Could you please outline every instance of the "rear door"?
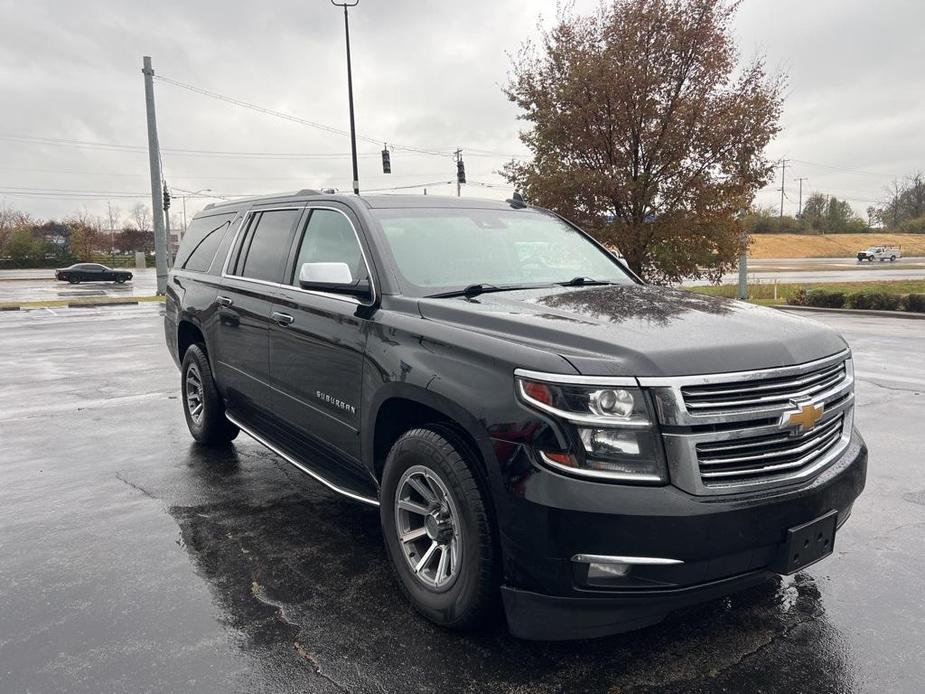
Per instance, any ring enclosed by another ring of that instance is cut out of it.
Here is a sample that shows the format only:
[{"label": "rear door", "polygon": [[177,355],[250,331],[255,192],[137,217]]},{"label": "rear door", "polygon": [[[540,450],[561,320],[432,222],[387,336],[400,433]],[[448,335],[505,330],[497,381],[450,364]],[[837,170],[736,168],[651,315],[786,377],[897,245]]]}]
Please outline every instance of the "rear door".
[{"label": "rear door", "polygon": [[271,313],[296,225],[302,213],[301,206],[258,208],[250,211],[243,221],[227,260],[216,300],[218,317],[213,335],[213,364],[218,385],[233,411],[244,414],[268,412],[270,408],[268,333]]},{"label": "rear door", "polygon": [[359,430],[362,375],[368,322],[363,316],[362,306],[368,300],[342,293],[300,289],[298,280],[301,264],[309,262],[346,262],[354,279],[370,278],[370,267],[361,245],[358,222],[349,210],[332,205],[328,207],[312,207],[300,227],[285,276],[285,286],[281,288],[273,309],[275,319],[270,328],[270,376],[274,391],[274,414],[301,435],[331,447],[359,464],[360,456]]}]

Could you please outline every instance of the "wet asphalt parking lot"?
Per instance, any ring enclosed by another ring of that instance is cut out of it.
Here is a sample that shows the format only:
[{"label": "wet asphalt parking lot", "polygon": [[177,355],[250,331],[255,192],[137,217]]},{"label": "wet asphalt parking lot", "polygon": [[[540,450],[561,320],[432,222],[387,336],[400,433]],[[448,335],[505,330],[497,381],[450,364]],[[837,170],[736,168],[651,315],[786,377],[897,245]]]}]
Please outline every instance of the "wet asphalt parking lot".
[{"label": "wet asphalt parking lot", "polygon": [[376,510],[341,500],[243,435],[226,449],[204,450],[191,442],[180,408],[178,371],[165,350],[157,305],[122,308],[45,310],[0,315],[0,692],[402,692],[407,691],[814,692],[918,692],[925,675],[925,321],[851,316],[816,316],[843,332],[854,349],[859,380],[857,421],[871,448],[868,486],[838,537],[834,556],[799,574],[673,615],[664,623],[633,633],[587,642],[543,643],[516,641],[502,629],[467,635],[444,632],[416,617],[399,593],[386,563]]}]

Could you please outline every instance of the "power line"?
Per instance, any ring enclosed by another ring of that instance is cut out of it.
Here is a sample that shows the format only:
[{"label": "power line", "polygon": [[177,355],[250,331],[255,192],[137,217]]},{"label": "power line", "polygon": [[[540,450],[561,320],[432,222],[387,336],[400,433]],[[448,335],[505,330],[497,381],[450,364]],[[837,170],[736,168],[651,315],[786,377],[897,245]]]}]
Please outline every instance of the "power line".
[{"label": "power line", "polygon": [[806,165],[819,167],[837,171],[877,177],[894,178],[903,178],[900,176],[896,176],[892,174],[878,173],[846,167],[835,166],[821,163],[797,159],[792,159],[791,161],[800,163]]},{"label": "power line", "polygon": [[[303,153],[248,151],[232,151],[176,148],[162,147],[162,152],[176,156],[207,156],[230,157],[245,157],[279,159],[328,159],[349,157],[350,153]],[[32,136],[20,136],[0,134],[0,140],[28,144],[35,144],[57,146],[69,146],[81,148],[146,153],[148,149],[144,146],[70,139],[66,138],[52,138]],[[358,153],[362,157],[373,157],[378,156],[378,152]]]},{"label": "power line", "polygon": [[[155,78],[162,82],[205,96],[268,115],[324,131],[333,134],[349,137],[349,132],[345,130],[258,105],[235,98],[178,81],[157,74]],[[357,135],[358,140],[377,145],[387,140],[393,148],[437,156],[451,156],[450,151],[444,151],[412,145],[394,143],[391,139]]]},{"label": "power line", "polygon": [[368,193],[373,192],[380,192],[398,190],[403,190],[421,188],[432,186],[445,185],[450,185],[454,183],[454,181],[439,181],[435,182],[431,182],[418,184],[397,186],[387,188],[367,189],[364,191]]}]

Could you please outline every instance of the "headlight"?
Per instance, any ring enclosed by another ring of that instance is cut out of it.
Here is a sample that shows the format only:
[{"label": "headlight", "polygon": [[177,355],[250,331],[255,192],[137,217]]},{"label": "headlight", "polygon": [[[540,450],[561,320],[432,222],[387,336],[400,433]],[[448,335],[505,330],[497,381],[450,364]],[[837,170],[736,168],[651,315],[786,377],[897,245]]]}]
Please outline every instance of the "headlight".
[{"label": "headlight", "polygon": [[568,383],[568,376],[549,375],[518,371],[516,381],[517,395],[526,405],[554,416],[561,421],[573,440],[574,452],[540,451],[540,458],[551,467],[586,477],[645,483],[667,483],[667,471],[659,440],[644,392],[635,385],[622,385],[629,379],[587,378],[579,377],[580,383]]}]

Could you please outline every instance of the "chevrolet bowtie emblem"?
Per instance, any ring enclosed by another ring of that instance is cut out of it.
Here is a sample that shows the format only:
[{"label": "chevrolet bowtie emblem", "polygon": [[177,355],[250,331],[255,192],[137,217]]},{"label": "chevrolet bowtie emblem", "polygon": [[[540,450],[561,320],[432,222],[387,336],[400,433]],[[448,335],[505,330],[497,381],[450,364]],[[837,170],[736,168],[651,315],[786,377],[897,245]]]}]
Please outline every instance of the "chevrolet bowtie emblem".
[{"label": "chevrolet bowtie emblem", "polygon": [[817,422],[822,417],[824,409],[824,403],[806,403],[796,403],[795,408],[784,412],[781,418],[780,425],[781,428],[793,428],[797,434],[812,430]]}]

